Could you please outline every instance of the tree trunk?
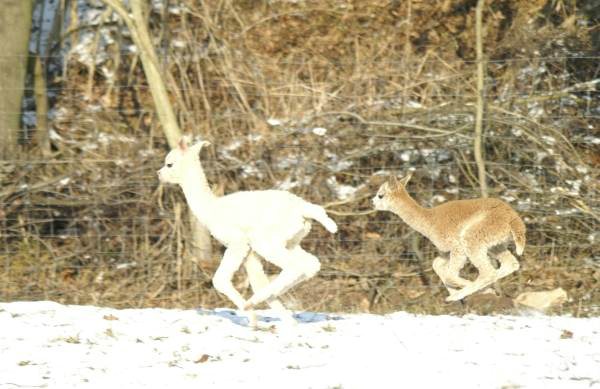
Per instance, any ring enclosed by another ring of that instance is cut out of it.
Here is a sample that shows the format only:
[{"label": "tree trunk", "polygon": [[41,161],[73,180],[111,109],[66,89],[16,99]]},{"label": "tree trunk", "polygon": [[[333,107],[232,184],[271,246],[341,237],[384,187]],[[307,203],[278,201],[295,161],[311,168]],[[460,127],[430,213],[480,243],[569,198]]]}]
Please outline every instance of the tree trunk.
[{"label": "tree trunk", "polygon": [[[160,122],[170,147],[175,148],[180,140],[182,133],[177,122],[173,107],[168,95],[166,85],[159,67],[159,62],[148,29],[144,10],[145,0],[130,0],[131,10],[131,16],[120,0],[102,0],[122,18],[130,31],[133,40],[139,50],[141,62],[147,79]],[[210,259],[212,251],[209,231],[199,223],[195,216],[190,213],[190,229],[191,227],[189,250],[193,259],[202,261]]]},{"label": "tree trunk", "polygon": [[485,109],[485,91],[484,86],[485,67],[483,51],[483,39],[482,14],[485,0],[478,0],[476,7],[476,44],[477,66],[477,95],[475,125],[474,152],[475,159],[478,170],[478,178],[480,187],[481,197],[485,198],[488,197],[488,191],[486,177],[485,159],[483,153],[482,147],[483,135],[483,117]]},{"label": "tree trunk", "polygon": [[14,154],[17,148],[21,117],[21,109],[28,56],[28,47],[30,34],[32,11],[32,0],[3,0],[0,12],[0,140],[0,159],[9,159],[14,158]]}]

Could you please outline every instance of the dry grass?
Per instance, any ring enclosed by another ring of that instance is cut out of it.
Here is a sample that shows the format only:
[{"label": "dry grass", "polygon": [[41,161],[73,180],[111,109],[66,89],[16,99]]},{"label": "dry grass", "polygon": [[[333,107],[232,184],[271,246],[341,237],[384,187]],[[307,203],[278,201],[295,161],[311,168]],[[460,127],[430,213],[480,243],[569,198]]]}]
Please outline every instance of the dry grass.
[{"label": "dry grass", "polygon": [[[497,285],[501,298],[490,302],[442,303],[446,293],[431,270],[434,248],[390,214],[370,213],[370,197],[382,179],[376,172],[396,174],[412,168],[416,171],[409,189],[422,204],[435,205],[442,195],[446,200],[479,196],[472,147],[475,88],[473,9],[469,2],[439,2],[438,7],[419,2],[260,2],[214,1],[186,3],[190,12],[178,15],[156,12],[150,18],[182,128],[214,142],[203,158],[209,180],[219,192],[275,187],[286,181],[295,193],[326,206],[342,228],[333,239],[317,226],[304,245],[323,259],[323,272],[288,295],[290,305],[308,310],[388,312],[394,310],[435,313],[494,312],[510,310],[505,300],[521,291],[563,287],[572,298],[560,311],[580,315],[598,314],[600,302],[599,221],[599,149],[587,139],[598,126],[596,86],[583,83],[595,77],[597,57],[590,59],[587,32],[564,24],[575,11],[565,7],[557,20],[544,17],[544,2],[496,1],[484,12],[487,28],[485,51],[488,58],[484,145],[490,195],[509,197],[528,223],[528,241],[520,272]],[[7,171],[0,194],[4,207],[0,215],[0,300],[39,299],[129,307],[148,306],[220,306],[228,303],[212,289],[210,279],[218,262],[219,249],[211,260],[196,262],[186,247],[186,218],[173,210],[185,207],[179,189],[158,187],[155,175],[166,149],[139,63],[132,54],[123,54],[98,66],[115,67],[115,80],[93,76],[93,92],[87,101],[87,68],[70,61],[52,127],[64,140],[53,142],[54,154],[50,160],[40,159],[33,147],[17,161],[4,161]],[[340,202],[332,178],[338,183],[360,188],[353,196]],[[316,126],[328,129],[323,137],[311,132]],[[248,293],[243,275],[235,283]],[[282,119],[282,126],[269,125],[267,119]],[[184,48],[161,42],[185,42]]]}]

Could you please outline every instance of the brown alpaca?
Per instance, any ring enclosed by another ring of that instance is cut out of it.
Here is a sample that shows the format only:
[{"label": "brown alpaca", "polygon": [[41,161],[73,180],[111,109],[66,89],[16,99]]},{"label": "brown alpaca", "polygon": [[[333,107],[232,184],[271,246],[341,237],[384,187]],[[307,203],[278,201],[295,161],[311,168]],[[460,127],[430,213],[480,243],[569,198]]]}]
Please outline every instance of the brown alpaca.
[{"label": "brown alpaca", "polygon": [[[498,199],[484,198],[450,201],[432,208],[423,208],[406,192],[406,185],[410,179],[410,174],[400,180],[395,179],[382,185],[373,200],[375,209],[393,212],[411,227],[429,239],[443,255],[433,260],[433,268],[447,288],[450,294],[445,301],[457,301],[486,287],[519,269],[519,261],[507,250],[507,243],[514,241],[517,255],[522,255],[525,244],[525,225],[519,215],[506,203]],[[466,263],[467,259],[477,268],[479,274],[475,282],[460,277],[459,273]],[[488,258],[488,249],[490,254],[498,260],[500,266],[497,270]]]}]

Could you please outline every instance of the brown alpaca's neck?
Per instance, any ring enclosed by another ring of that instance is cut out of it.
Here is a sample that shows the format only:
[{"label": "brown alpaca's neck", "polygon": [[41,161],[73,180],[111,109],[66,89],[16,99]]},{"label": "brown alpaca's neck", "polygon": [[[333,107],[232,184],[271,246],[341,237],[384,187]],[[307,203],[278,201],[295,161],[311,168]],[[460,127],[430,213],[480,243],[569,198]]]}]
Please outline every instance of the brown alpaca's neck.
[{"label": "brown alpaca's neck", "polygon": [[407,224],[412,228],[425,235],[428,233],[431,227],[431,210],[420,205],[411,197],[406,193],[402,193],[397,196],[391,210],[403,220]]}]

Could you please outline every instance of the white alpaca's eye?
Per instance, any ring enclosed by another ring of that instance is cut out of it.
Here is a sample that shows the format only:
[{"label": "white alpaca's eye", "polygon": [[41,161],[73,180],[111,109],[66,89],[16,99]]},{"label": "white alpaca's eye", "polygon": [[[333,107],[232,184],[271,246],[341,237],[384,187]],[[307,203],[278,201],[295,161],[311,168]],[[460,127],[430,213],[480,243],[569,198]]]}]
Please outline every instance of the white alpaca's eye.
[{"label": "white alpaca's eye", "polygon": [[171,163],[169,163],[165,165],[169,168],[170,168],[174,165]]},{"label": "white alpaca's eye", "polygon": [[378,198],[381,199],[384,197],[384,194],[378,194]]}]

